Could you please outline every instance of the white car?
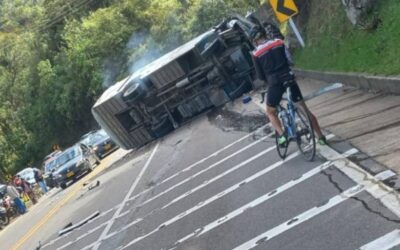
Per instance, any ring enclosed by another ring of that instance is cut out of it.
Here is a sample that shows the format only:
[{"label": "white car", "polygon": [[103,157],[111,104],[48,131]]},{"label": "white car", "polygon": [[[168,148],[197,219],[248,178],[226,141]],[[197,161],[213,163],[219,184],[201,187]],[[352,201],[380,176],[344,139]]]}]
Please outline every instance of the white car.
[{"label": "white car", "polygon": [[27,167],[29,168],[26,168],[17,173],[17,176],[19,176],[28,182],[32,185],[35,185],[36,183],[34,176],[34,168],[33,168]]}]

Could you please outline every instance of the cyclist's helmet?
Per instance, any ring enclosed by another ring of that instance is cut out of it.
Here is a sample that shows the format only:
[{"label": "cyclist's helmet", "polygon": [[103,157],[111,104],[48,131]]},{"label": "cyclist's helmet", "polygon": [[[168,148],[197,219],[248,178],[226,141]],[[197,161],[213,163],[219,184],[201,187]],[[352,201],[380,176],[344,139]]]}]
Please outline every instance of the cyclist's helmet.
[{"label": "cyclist's helmet", "polygon": [[254,41],[259,38],[265,36],[265,29],[263,27],[256,25],[251,28],[249,36],[250,36],[251,41],[255,42]]},{"label": "cyclist's helmet", "polygon": [[265,22],[264,21],[263,26],[265,30],[267,39],[279,39],[284,40],[284,37],[278,28],[273,24],[269,22]]}]

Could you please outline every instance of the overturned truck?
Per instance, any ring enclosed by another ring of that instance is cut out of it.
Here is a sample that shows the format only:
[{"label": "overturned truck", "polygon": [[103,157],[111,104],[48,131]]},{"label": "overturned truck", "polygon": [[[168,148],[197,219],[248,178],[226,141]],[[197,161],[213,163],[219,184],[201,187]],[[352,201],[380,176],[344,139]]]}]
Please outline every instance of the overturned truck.
[{"label": "overturned truck", "polygon": [[255,72],[251,54],[253,47],[248,36],[253,24],[240,17],[235,17],[220,24],[216,27],[168,53],[137,71],[121,81],[116,83],[105,91],[92,108],[93,115],[102,128],[124,149],[136,148],[165,135],[197,115],[211,108],[220,106],[229,101],[233,100],[253,88]]}]

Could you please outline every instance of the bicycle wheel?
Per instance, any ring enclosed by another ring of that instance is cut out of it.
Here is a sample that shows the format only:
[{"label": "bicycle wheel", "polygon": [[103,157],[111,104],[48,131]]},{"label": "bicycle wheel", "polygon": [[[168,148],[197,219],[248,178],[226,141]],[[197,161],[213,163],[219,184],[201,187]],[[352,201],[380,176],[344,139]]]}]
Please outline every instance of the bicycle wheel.
[{"label": "bicycle wheel", "polygon": [[298,118],[296,122],[297,144],[299,149],[304,156],[307,161],[311,161],[314,159],[316,151],[316,144],[314,130],[309,114],[300,106],[298,106],[296,110],[296,115],[297,113]]}]

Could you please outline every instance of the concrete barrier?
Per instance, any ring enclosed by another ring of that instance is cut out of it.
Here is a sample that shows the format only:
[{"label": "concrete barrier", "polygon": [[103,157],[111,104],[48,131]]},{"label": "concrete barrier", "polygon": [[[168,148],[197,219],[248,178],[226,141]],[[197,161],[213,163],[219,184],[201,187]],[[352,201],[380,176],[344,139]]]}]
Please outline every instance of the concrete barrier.
[{"label": "concrete barrier", "polygon": [[381,91],[384,93],[400,95],[400,77],[391,77],[375,76],[364,74],[347,73],[331,72],[312,71],[308,70],[295,69],[294,71],[298,77],[305,77],[324,81],[329,82],[340,82],[344,84],[356,87],[362,89],[370,91]]}]

